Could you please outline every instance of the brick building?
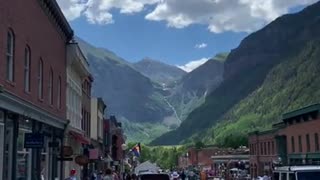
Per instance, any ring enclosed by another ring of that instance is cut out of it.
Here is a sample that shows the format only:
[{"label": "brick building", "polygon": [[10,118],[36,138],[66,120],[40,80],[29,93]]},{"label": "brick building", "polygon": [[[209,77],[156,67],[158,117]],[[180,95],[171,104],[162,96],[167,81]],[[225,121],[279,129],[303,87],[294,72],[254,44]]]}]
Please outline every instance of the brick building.
[{"label": "brick building", "polygon": [[211,157],[212,156],[220,149],[218,148],[213,146],[211,147],[205,147],[201,149],[197,149],[194,147],[189,148],[188,151],[188,164],[194,166],[198,166],[207,168],[211,168],[211,167],[213,163]]},{"label": "brick building", "polygon": [[249,140],[250,144],[249,143],[250,155],[250,173],[253,177],[257,177],[257,175],[271,175],[274,161],[276,161],[278,157],[277,151],[277,147],[276,143],[275,138],[278,132],[278,128],[273,130],[260,132],[256,131],[250,134]]},{"label": "brick building", "polygon": [[[24,1],[14,0],[4,1],[0,1],[0,35],[1,33],[0,45],[0,87],[0,179],[19,179],[38,180],[41,176],[47,179],[62,178],[62,165],[57,159],[60,152],[59,148],[63,143],[64,130],[67,123],[66,118],[66,49],[67,43],[73,38],[73,32],[58,6],[54,0],[34,0]],[[38,149],[25,148],[30,141],[37,142]]]},{"label": "brick building", "polygon": [[257,131],[249,134],[250,158],[250,166],[252,177],[255,177],[271,173],[275,165],[291,165],[320,164],[320,149],[319,144],[320,122],[320,104],[316,104],[287,113],[283,115],[282,122],[274,125],[272,130],[268,131],[260,132]]},{"label": "brick building", "polygon": [[104,135],[105,157],[111,157],[111,162],[107,165],[109,166],[113,166],[118,170],[120,170],[120,165],[121,161],[125,158],[125,153],[123,147],[122,147],[125,142],[126,139],[122,128],[122,123],[118,122],[115,116],[111,116],[110,118],[105,120],[104,131]]}]

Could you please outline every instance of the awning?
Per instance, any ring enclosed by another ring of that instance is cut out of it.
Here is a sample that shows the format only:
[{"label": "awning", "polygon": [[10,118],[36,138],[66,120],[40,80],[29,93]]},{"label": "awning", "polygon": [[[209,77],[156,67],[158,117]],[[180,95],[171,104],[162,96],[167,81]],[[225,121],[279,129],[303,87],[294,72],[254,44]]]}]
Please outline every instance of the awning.
[{"label": "awning", "polygon": [[84,135],[71,131],[68,133],[75,138],[75,140],[83,144],[90,144],[90,140],[85,137]]}]

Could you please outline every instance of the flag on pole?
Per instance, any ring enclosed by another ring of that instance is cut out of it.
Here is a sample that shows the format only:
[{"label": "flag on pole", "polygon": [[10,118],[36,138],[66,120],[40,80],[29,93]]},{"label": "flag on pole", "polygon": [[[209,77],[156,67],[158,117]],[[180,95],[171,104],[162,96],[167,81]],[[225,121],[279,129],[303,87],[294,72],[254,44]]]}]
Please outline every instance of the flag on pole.
[{"label": "flag on pole", "polygon": [[141,152],[141,148],[140,143],[136,144],[131,150],[132,153],[133,151],[133,153],[136,157],[140,157]]}]

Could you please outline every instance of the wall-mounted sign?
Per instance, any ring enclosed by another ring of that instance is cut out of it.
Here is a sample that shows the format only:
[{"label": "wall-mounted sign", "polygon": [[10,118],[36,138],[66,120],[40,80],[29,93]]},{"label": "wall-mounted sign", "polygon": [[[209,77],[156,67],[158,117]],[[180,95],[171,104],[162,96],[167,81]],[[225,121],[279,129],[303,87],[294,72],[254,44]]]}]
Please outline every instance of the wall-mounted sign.
[{"label": "wall-mounted sign", "polygon": [[24,148],[43,148],[44,146],[44,135],[40,133],[25,133],[24,144]]},{"label": "wall-mounted sign", "polygon": [[66,157],[74,155],[73,154],[73,150],[71,146],[63,146],[63,156]]},{"label": "wall-mounted sign", "polygon": [[89,158],[88,157],[83,155],[80,155],[75,158],[75,162],[81,166],[83,166],[89,163]]}]

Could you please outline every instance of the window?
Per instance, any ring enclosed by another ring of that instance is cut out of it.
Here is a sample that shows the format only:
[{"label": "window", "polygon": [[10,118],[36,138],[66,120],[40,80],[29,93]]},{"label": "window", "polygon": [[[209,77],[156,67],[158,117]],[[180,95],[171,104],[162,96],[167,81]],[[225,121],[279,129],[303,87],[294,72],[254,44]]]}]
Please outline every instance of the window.
[{"label": "window", "polygon": [[320,149],[319,144],[319,140],[318,133],[316,133],[314,134],[315,146],[315,151],[319,151]]},{"label": "window", "polygon": [[43,63],[42,59],[39,60],[38,69],[38,97],[39,99],[43,99]]},{"label": "window", "polygon": [[61,77],[58,78],[58,81],[57,92],[58,90],[57,95],[57,106],[60,110],[61,106]]},{"label": "window", "polygon": [[263,152],[263,143],[262,142],[260,143],[260,147],[261,155],[265,154]]},{"label": "window", "polygon": [[275,148],[274,141],[272,141],[272,154],[275,155]]},{"label": "window", "polygon": [[295,145],[294,136],[292,136],[291,139],[291,147],[293,154],[295,151]]},{"label": "window", "polygon": [[271,145],[269,140],[268,145],[268,155],[272,154],[271,153]]},{"label": "window", "polygon": [[267,155],[267,144],[268,143],[264,142],[264,154]]},{"label": "window", "polygon": [[30,92],[30,70],[31,64],[30,59],[31,61],[31,55],[30,48],[27,46],[25,49],[24,66],[24,91],[26,92]]},{"label": "window", "polygon": [[299,145],[299,152],[302,152],[302,141],[301,136],[298,137]]},{"label": "window", "polygon": [[310,137],[308,133],[306,136],[307,152],[310,152]]},{"label": "window", "polygon": [[14,55],[15,39],[14,34],[12,30],[9,30],[7,36],[7,43],[6,60],[6,79],[9,81],[13,82],[14,80]]},{"label": "window", "polygon": [[49,95],[48,96],[49,100],[49,104],[52,105],[53,103],[53,71],[51,67],[49,74],[48,91]]}]

